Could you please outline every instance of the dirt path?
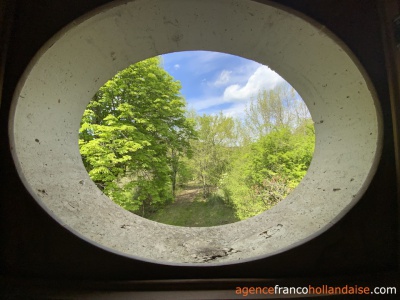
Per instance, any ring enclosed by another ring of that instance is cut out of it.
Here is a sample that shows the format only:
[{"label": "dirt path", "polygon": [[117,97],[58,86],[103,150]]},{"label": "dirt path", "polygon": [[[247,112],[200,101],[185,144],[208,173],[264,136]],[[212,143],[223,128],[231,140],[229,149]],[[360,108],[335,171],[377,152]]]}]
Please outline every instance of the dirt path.
[{"label": "dirt path", "polygon": [[175,203],[192,202],[194,202],[196,198],[200,197],[202,192],[202,188],[196,187],[187,187],[180,191],[176,197]]},{"label": "dirt path", "polygon": [[149,219],[158,222],[170,225],[192,227],[205,227],[214,226],[231,223],[238,221],[234,209],[217,197],[213,202],[203,198],[203,190],[201,186],[197,186],[193,184],[180,189],[177,194],[175,201],[167,205],[151,215],[147,215]]}]

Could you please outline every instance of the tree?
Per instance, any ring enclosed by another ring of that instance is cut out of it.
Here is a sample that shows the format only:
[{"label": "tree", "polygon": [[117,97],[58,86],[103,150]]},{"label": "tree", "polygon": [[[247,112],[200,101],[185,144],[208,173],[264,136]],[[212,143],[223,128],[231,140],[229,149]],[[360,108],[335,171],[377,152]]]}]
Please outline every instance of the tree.
[{"label": "tree", "polygon": [[280,201],[297,186],[307,171],[313,155],[315,138],[313,125],[311,121],[305,121],[303,125],[292,131],[286,126],[277,127],[272,131],[257,141],[243,148],[233,157],[231,170],[221,183],[222,189],[224,193],[234,205],[237,210],[238,217],[242,219],[250,217],[267,210]]},{"label": "tree", "polygon": [[230,169],[221,180],[220,185],[224,195],[236,208],[238,217],[242,219],[250,217],[268,209],[280,201],[297,186],[306,173],[313,155],[315,138],[314,129],[307,107],[292,87],[285,82],[269,91],[261,90],[255,99],[252,99],[246,109],[246,114],[241,126],[238,126],[240,134],[241,147],[237,149],[231,159]]},{"label": "tree", "polygon": [[283,83],[270,90],[260,90],[256,98],[251,100],[249,104],[246,108],[246,113],[245,124],[253,140],[257,139],[268,134],[276,127],[286,126],[291,128],[295,128],[305,120],[310,118],[308,110],[306,106],[297,93],[288,83]]},{"label": "tree", "polygon": [[191,146],[193,150],[192,168],[198,179],[201,183],[203,188],[203,196],[206,197],[210,194],[210,190],[212,187],[216,187],[221,177],[226,171],[229,164],[229,155],[236,142],[235,125],[234,118],[225,116],[221,113],[217,115],[204,115],[195,117],[196,123],[195,128],[197,132],[197,139],[191,141]]},{"label": "tree", "polygon": [[264,180],[273,178],[277,176],[287,179],[289,184],[292,183],[297,184],[304,176],[311,161],[314,145],[314,137],[312,124],[307,126],[308,130],[304,134],[300,133],[292,133],[289,128],[285,127],[277,128],[272,132],[253,144],[249,153],[250,161],[248,170],[245,174],[248,185],[261,185]]},{"label": "tree", "polygon": [[161,68],[159,58],[151,58],[132,65],[117,74],[98,91],[86,109],[81,123],[79,144],[84,163],[91,177],[101,190],[117,203],[126,209],[136,212],[140,207],[144,216],[145,207],[156,206],[172,199],[175,188],[176,168],[180,156],[186,155],[189,151],[189,140],[194,135],[193,124],[185,118],[185,101],[180,95],[180,83],[174,80],[166,71]]}]

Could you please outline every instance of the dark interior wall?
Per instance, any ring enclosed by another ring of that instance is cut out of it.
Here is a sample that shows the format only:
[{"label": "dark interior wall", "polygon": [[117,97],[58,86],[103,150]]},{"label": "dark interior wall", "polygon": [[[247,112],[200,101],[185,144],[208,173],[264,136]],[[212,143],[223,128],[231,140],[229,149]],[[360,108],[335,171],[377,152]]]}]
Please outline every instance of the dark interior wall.
[{"label": "dark interior wall", "polygon": [[13,93],[20,76],[35,53],[55,33],[74,19],[94,8],[110,1],[104,0],[65,0],[61,1],[47,0],[3,0],[4,6],[10,8],[7,12],[7,24],[12,20],[10,35],[0,35],[8,49],[4,66],[4,79],[0,117],[0,167],[2,178],[0,188],[0,274],[4,276],[55,279],[122,280],[151,279],[228,278],[262,278],[281,277],[285,278],[354,275],[364,273],[393,272],[398,270],[398,222],[396,192],[396,179],[391,112],[380,21],[378,11],[378,0],[280,0],[272,1],[300,11],[324,25],[342,39],[357,56],[374,83],[381,103],[384,119],[384,138],[383,154],[377,173],[366,193],[356,206],[339,222],[325,233],[309,242],[287,252],[257,261],[218,267],[177,267],[153,264],[135,260],[109,253],[81,240],[66,230],[43,211],[26,190],[18,176],[9,150],[8,129],[8,116]]}]

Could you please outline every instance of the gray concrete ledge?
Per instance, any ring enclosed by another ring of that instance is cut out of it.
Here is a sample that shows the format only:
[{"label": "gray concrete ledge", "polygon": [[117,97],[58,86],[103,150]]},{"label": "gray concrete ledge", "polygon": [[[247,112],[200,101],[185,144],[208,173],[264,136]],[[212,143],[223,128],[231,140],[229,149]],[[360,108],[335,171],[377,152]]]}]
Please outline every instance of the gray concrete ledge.
[{"label": "gray concrete ledge", "polygon": [[[109,251],[137,259],[166,264],[205,266],[211,264],[227,264],[256,259],[284,251],[308,240],[323,232],[343,216],[361,197],[372,178],[379,159],[382,141],[381,116],[374,90],[360,65],[346,47],[323,27],[296,14],[283,9],[246,0],[138,0],[117,2],[102,8],[71,24],[45,45],[26,71],[16,91],[10,116],[10,136],[13,156],[23,182],[34,198],[53,218],[81,238]],[[208,50],[234,54],[268,65],[288,81],[306,102],[315,123],[316,133],[316,148],[309,171],[301,183],[286,199],[265,213],[241,222],[208,228],[191,228],[170,226],[150,221],[125,211],[102,194],[90,179],[82,163],[78,145],[78,131],[83,111],[95,92],[117,72],[138,61],[161,54],[187,50]]]}]

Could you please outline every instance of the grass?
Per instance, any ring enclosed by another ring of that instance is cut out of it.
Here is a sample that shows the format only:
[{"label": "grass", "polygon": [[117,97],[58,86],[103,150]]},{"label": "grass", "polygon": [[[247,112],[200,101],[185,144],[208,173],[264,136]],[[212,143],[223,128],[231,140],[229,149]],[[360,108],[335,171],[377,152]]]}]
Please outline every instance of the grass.
[{"label": "grass", "polygon": [[203,199],[200,193],[195,192],[192,191],[189,195],[185,194],[178,196],[176,201],[172,203],[152,214],[147,216],[148,219],[158,222],[170,225],[192,227],[206,227],[227,224],[239,221],[239,220],[236,216],[235,209],[224,202],[222,198],[216,195],[213,195],[207,199]]}]

